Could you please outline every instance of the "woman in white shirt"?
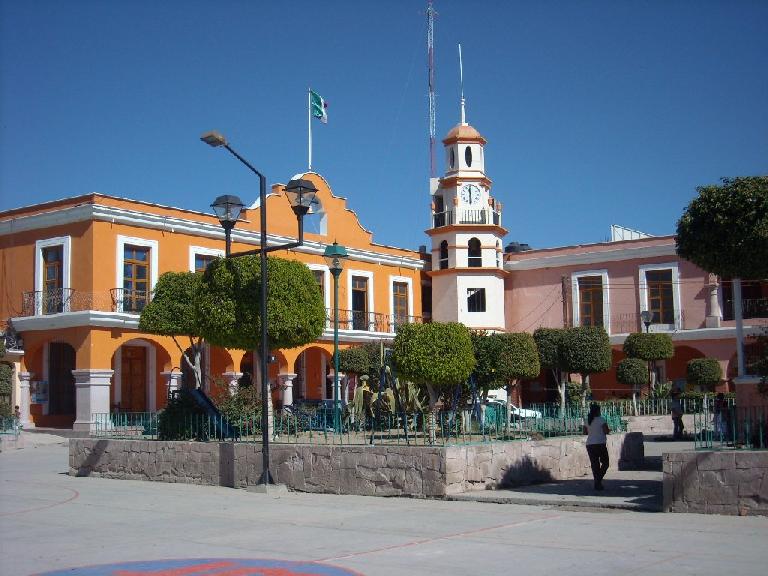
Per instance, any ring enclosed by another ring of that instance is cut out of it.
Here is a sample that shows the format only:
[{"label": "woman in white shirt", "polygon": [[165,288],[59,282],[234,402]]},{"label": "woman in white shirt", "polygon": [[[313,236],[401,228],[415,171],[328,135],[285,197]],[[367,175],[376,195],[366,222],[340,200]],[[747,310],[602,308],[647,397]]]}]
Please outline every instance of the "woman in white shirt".
[{"label": "woman in white shirt", "polygon": [[608,425],[602,417],[599,405],[595,403],[591,405],[584,431],[587,435],[586,446],[589,457],[594,479],[594,490],[603,490],[602,480],[606,473],[609,467],[609,457],[607,449],[607,436],[610,431]]}]

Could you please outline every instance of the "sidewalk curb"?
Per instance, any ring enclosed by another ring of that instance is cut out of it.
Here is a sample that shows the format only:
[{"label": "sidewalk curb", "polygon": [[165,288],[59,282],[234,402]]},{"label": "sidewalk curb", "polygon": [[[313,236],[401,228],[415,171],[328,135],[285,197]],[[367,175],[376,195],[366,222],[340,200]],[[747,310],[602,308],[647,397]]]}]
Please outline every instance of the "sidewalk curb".
[{"label": "sidewalk curb", "polygon": [[565,500],[555,500],[509,496],[480,497],[464,494],[444,496],[446,501],[464,501],[497,504],[508,504],[555,507],[575,507],[597,509],[611,509],[640,512],[663,512],[661,506],[653,506],[642,504],[634,504],[619,502],[591,501],[577,499]]}]

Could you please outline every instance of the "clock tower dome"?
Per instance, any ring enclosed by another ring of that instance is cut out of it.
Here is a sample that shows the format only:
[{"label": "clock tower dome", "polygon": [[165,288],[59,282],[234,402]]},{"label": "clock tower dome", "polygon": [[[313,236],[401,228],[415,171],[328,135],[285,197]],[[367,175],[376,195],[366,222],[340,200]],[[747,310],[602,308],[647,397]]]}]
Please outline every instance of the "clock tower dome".
[{"label": "clock tower dome", "polygon": [[432,319],[442,322],[461,322],[471,328],[503,331],[505,326],[502,240],[507,231],[501,225],[501,204],[490,195],[492,181],[485,175],[484,154],[485,138],[473,127],[464,121],[464,108],[462,100],[462,122],[456,125],[443,140],[445,150],[446,170],[442,178],[431,180],[431,227],[425,232],[431,237],[432,266],[429,274],[432,284]]}]

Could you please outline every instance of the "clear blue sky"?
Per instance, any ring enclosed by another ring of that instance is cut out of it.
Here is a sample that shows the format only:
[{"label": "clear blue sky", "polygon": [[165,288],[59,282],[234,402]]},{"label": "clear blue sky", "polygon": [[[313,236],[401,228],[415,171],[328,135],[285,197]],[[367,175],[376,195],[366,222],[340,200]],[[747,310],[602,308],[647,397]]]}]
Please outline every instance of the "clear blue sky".
[{"label": "clear blue sky", "polygon": [[[217,129],[274,184],[307,169],[306,89],[310,85],[330,102],[328,126],[314,121],[314,169],[325,176],[335,193],[345,197],[378,242],[412,248],[428,243],[423,231],[429,224],[427,86],[425,0],[354,1],[48,0],[0,0],[0,210],[94,191],[204,211],[215,196],[231,192],[251,203],[258,194],[258,180],[226,153],[208,148],[197,139],[206,130]],[[582,1],[436,0],[435,50],[437,107],[438,173],[444,170],[441,139],[460,118],[457,43],[462,42],[468,121],[487,138],[486,169],[505,208],[506,239],[543,247],[603,241],[613,222],[655,234],[674,233],[677,219],[700,185],[717,182],[721,176],[768,174],[768,0]]]}]

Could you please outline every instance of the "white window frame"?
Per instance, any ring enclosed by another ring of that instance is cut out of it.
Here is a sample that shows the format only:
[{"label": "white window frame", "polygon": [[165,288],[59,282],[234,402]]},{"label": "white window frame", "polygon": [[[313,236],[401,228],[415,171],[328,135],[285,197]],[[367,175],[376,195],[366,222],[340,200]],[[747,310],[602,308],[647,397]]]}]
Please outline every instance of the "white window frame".
[{"label": "white window frame", "polygon": [[[329,266],[322,264],[314,264],[308,263],[307,266],[311,271],[322,271],[323,273],[324,292],[323,294],[324,306],[326,310],[331,310],[331,292],[333,288]],[[339,282],[341,282],[341,278],[339,278]]]},{"label": "white window frame", "polygon": [[[151,294],[157,282],[158,276],[158,263],[159,259],[158,248],[158,241],[145,239],[142,238],[117,235],[116,263],[115,280],[115,288],[122,289],[123,285],[124,249],[125,245],[132,245],[142,247],[146,247],[150,249],[150,293]],[[118,312],[122,312],[122,304],[119,305]]]},{"label": "white window frame", "polygon": [[373,320],[375,311],[374,306],[374,273],[370,271],[358,270],[351,269],[347,271],[347,284],[348,288],[347,301],[347,309],[350,315],[349,325],[349,329],[352,329],[352,307],[353,285],[352,281],[354,276],[365,277],[368,279],[368,317],[367,321],[369,326],[373,325]]},{"label": "white window frame", "polygon": [[[62,246],[62,286],[63,292],[71,287],[71,236],[64,236],[35,241],[35,292],[42,292],[43,288],[43,249],[51,247]],[[36,298],[34,315],[42,315],[42,298]]]},{"label": "white window frame", "polygon": [[573,322],[574,326],[580,326],[580,300],[578,280],[583,277],[601,277],[603,293],[603,326],[608,334],[611,334],[609,280],[607,268],[598,270],[593,270],[574,272],[571,275],[572,300],[573,304]]},{"label": "white window frame", "polygon": [[394,331],[394,319],[395,315],[394,302],[394,283],[406,283],[408,292],[407,307],[407,315],[409,319],[413,316],[413,283],[411,278],[407,277],[389,275],[389,298],[390,318],[392,319],[390,331]]},{"label": "white window frame", "polygon": [[[488,291],[484,285],[479,287],[467,287],[465,290],[465,295],[464,300],[467,314],[478,314],[487,313],[488,309]],[[469,294],[469,290],[482,291],[484,292],[484,310],[480,311],[469,311],[469,298],[472,296]]]},{"label": "white window frame", "polygon": [[224,249],[216,249],[204,247],[196,246],[189,246],[189,271],[195,272],[195,260],[197,255],[211,256],[218,257],[224,257],[225,253]]},{"label": "white window frame", "polygon": [[681,298],[679,286],[679,270],[677,261],[670,263],[663,263],[642,265],[638,267],[639,281],[639,303],[641,313],[649,310],[648,297],[648,289],[646,276],[646,272],[653,271],[672,270],[671,279],[673,292],[674,320],[674,324],[651,324],[648,331],[674,331],[681,330],[682,326],[682,315]]}]

